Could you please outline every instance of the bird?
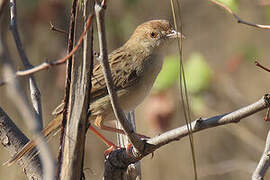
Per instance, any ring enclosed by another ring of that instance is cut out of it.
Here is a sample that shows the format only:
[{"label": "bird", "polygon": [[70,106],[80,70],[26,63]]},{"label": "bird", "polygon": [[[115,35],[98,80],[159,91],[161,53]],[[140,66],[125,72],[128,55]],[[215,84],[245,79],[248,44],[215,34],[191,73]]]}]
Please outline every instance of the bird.
[{"label": "bird", "polygon": [[[149,93],[163,65],[163,49],[172,41],[179,38],[184,37],[181,33],[176,31],[169,22],[168,20],[150,20],[139,25],[128,40],[119,48],[113,51],[109,54],[108,59],[111,70],[114,87],[116,90],[120,105],[124,112],[128,112],[136,108],[145,98]],[[94,121],[94,125],[101,129],[124,134],[122,130],[114,128],[104,124],[104,122],[115,119],[115,118],[108,93],[102,68],[100,64],[98,64],[94,67],[91,79],[92,87],[90,94],[90,109],[91,115],[88,121]],[[42,133],[45,138],[60,129],[62,122],[62,115],[64,104],[63,102],[55,109],[53,113],[56,117],[43,129]],[[17,161],[26,154],[32,151],[35,146],[35,141],[30,141],[16,154],[5,164],[10,165]],[[108,145],[111,145],[110,142],[104,142]]]}]

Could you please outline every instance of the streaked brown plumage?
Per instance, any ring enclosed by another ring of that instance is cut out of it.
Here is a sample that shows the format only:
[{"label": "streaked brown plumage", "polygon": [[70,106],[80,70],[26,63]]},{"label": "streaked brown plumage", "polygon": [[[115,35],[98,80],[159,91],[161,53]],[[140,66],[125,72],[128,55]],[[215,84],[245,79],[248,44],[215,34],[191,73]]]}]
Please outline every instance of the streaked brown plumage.
[{"label": "streaked brown plumage", "polygon": [[[180,33],[175,32],[167,20],[153,20],[144,23],[138,26],[128,41],[121,47],[113,51],[109,56],[109,63],[111,68],[113,81],[118,95],[120,104],[125,112],[135,109],[135,107],[139,105],[148,94],[151,89],[156,78],[162,67],[163,59],[160,49],[169,41],[181,37]],[[110,102],[110,98],[108,95],[102,69],[100,65],[96,65],[93,71],[91,97],[91,104],[90,106],[91,116],[90,120],[94,120],[94,124],[100,128],[107,130],[112,130],[118,132],[116,129],[103,125],[104,121],[115,119]],[[52,121],[49,124],[43,131],[45,138],[57,130],[58,130],[62,122],[62,104],[55,111],[54,113],[57,117]],[[35,146],[34,142],[30,141],[23,149],[10,160],[6,163],[9,165],[21,158],[25,154],[31,151]]]}]

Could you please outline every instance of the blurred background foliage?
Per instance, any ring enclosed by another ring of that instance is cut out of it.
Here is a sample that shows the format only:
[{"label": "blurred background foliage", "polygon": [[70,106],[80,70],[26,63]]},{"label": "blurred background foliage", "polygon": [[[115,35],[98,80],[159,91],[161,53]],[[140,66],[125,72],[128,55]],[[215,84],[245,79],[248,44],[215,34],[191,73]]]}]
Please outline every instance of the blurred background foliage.
[{"label": "blurred background foliage", "polygon": [[[270,74],[259,69],[253,63],[255,59],[270,68],[269,53],[270,31],[259,29],[236,23],[235,19],[222,9],[206,0],[202,1],[192,0],[181,0],[183,27],[183,32],[186,37],[183,43],[183,57],[186,74],[187,84],[190,96],[193,119],[201,117],[208,117],[232,111],[253,102],[262,97],[265,93],[269,93],[270,83]],[[194,135],[195,141],[195,148],[198,165],[198,172],[201,180],[221,180],[236,179],[240,180],[249,179],[263,151],[264,143],[269,126],[263,119],[265,111],[254,115],[239,123],[211,129]],[[17,1],[18,21],[19,30],[27,54],[32,64],[37,65],[47,59],[52,60],[60,58],[66,53],[67,37],[63,34],[51,31],[49,25],[50,20],[58,28],[68,30],[71,1],[55,0],[48,0],[30,1]],[[136,109],[137,125],[137,131],[148,136],[153,136],[164,131],[186,124],[181,109],[178,78],[179,57],[176,43],[172,43],[166,51],[164,69],[158,78],[152,93],[141,106]],[[173,22],[169,1],[159,0],[116,0],[108,2],[106,14],[106,23],[109,52],[123,44],[129,37],[138,24],[153,19],[167,19]],[[193,179],[193,173],[190,149],[188,138],[183,139],[157,150],[153,159],[147,157],[142,160],[142,170],[143,178],[151,180],[175,179]],[[44,120],[46,124],[53,118],[51,112],[61,101],[63,94],[65,66],[63,65],[35,74],[42,96]],[[270,24],[270,6],[268,1],[236,0],[218,0],[225,3],[242,18],[248,21],[263,24]],[[87,138],[85,161],[85,173],[86,179],[102,179],[104,157],[103,152],[107,147],[89,132]],[[14,105],[10,103],[5,94],[6,87],[1,87],[0,92],[0,105],[16,123],[27,135],[31,136],[24,124]],[[21,169],[15,166],[9,168],[0,166],[0,174],[8,179],[21,179],[25,178]],[[13,40],[9,31],[6,37],[9,48],[9,52],[17,69],[23,69]],[[57,155],[59,137],[57,135],[50,143],[53,150]],[[6,161],[9,156],[4,149],[0,147],[0,164]],[[20,78],[28,94],[29,94],[26,78]],[[95,50],[98,51],[97,40],[95,32]],[[111,133],[104,133],[107,137],[114,138]],[[269,172],[265,179],[270,179]]]}]

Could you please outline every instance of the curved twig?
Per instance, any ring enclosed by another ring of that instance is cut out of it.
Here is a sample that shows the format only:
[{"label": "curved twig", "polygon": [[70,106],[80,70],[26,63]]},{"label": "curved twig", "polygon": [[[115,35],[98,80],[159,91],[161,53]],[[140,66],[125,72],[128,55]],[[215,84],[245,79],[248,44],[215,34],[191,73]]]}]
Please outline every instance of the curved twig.
[{"label": "curved twig", "polygon": [[223,4],[215,0],[208,0],[222,8],[228,12],[230,14],[236,19],[238,23],[244,24],[250,26],[256,27],[257,28],[266,29],[270,30],[270,25],[264,25],[252,23],[248,22],[243,20],[233,12],[230,8]]}]

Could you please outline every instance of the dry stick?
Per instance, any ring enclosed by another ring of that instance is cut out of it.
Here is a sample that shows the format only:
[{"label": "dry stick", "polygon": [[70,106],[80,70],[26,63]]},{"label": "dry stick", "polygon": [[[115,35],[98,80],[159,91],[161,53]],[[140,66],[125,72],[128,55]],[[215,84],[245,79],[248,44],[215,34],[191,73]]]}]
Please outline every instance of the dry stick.
[{"label": "dry stick", "polygon": [[253,62],[255,63],[255,65],[268,72],[270,72],[270,69],[269,69],[266,67],[262,65],[257,61]]},{"label": "dry stick", "polygon": [[[12,33],[18,52],[23,63],[25,68],[28,69],[28,68],[32,68],[32,66],[29,61],[24,50],[18,31],[17,24],[17,19],[16,4],[16,0],[10,0],[10,29]],[[32,102],[32,104],[34,108],[35,116],[37,116],[37,121],[38,119],[39,124],[37,124],[41,130],[43,127],[42,112],[41,99],[41,95],[36,82],[33,76],[29,76],[29,81],[30,95]]]},{"label": "dry stick", "polygon": [[[266,67],[262,65],[257,61],[254,62],[257,67],[259,67],[264,70],[268,72],[270,72],[270,69],[269,69]],[[264,118],[265,121],[270,121],[269,116],[270,108],[268,108],[267,112]]]},{"label": "dry stick", "polygon": [[252,180],[263,180],[266,172],[270,165],[270,160],[269,156],[270,148],[270,132],[269,130],[267,137],[264,151],[261,157],[260,161],[257,166],[257,167],[253,173],[252,178]]},{"label": "dry stick", "polygon": [[[67,114],[68,114],[67,110],[69,105],[69,101],[71,84],[71,80],[72,62],[72,57],[71,57],[67,60],[66,67],[66,73],[64,99],[63,115],[61,132],[60,137],[60,146],[58,154],[58,161],[59,167],[63,162],[63,154],[64,154],[62,146],[63,147],[64,146],[65,130],[67,122]],[[75,31],[75,19],[77,12],[77,6],[78,0],[73,0],[72,2],[70,19],[69,26],[68,44],[67,51],[68,53],[71,52],[74,46],[75,42],[74,43]],[[58,168],[57,173],[57,179],[60,179],[61,168]]]},{"label": "dry stick", "polygon": [[[194,179],[197,180],[198,178],[197,167],[194,142],[193,135],[193,133],[190,126],[191,120],[190,106],[189,101],[187,89],[186,85],[186,81],[183,63],[183,40],[181,35],[181,37],[178,41],[178,47],[180,58],[180,67],[179,65],[180,73],[180,91],[182,106],[185,119],[187,128],[188,128],[189,133],[189,137],[191,152],[193,165],[194,175]],[[180,31],[182,33],[183,33],[183,29],[181,13],[181,9],[179,1],[176,1],[170,0],[172,11],[174,21],[175,29],[177,32],[178,30],[178,26],[177,22],[180,21],[180,26],[181,24]],[[178,16],[176,16],[174,1],[176,3],[178,11],[179,11]]]},{"label": "dry stick", "polygon": [[[109,154],[107,163],[108,169],[111,168],[110,172],[111,172],[110,176],[117,177],[118,173],[122,170],[128,167],[129,164],[136,162],[159,148],[174,141],[177,141],[184,137],[188,136],[189,132],[187,127],[185,124],[184,126],[168,131],[160,135],[155,137],[148,140],[144,150],[144,154],[138,157],[127,155],[124,149],[120,149],[113,152]],[[256,102],[247,106],[232,112],[221,115],[216,116],[206,119],[202,119],[196,120],[191,123],[191,129],[193,133],[195,133],[206,129],[228,124],[231,123],[238,123],[240,120],[269,107],[270,105],[270,95],[266,93],[266,95]]]},{"label": "dry stick", "polygon": [[54,31],[68,35],[68,32],[65,31],[61,29],[55,27],[51,21],[50,22],[50,28],[53,32]]},{"label": "dry stick", "polygon": [[233,12],[232,11],[232,10],[225,5],[221,3],[214,0],[208,0],[215,4],[219,6],[224,9],[234,17],[237,21],[239,23],[255,27],[263,29],[270,29],[270,25],[264,25],[251,23],[243,20]]},{"label": "dry stick", "polygon": [[[0,106],[0,140],[4,148],[8,151],[11,156],[15,155],[29,140],[20,130],[13,122],[4,111]],[[29,179],[41,180],[42,178],[42,171],[41,162],[39,156],[37,156],[31,160],[29,156],[25,156],[19,161],[18,165],[20,165],[24,170],[24,172],[28,178]],[[4,15],[0,13],[0,60],[1,58],[3,64],[7,63],[7,65],[9,61],[7,55],[8,57],[8,49],[5,40],[6,32],[7,28],[5,27],[6,21],[5,16],[1,16]]]},{"label": "dry stick", "polygon": [[86,33],[89,29],[91,24],[92,24],[92,20],[94,16],[93,13],[92,15],[88,17],[86,29],[85,30],[80,37],[79,40],[76,45],[68,55],[58,60],[50,62],[45,62],[33,68],[27,70],[21,71],[17,71],[16,76],[23,76],[32,74],[37,72],[43,70],[50,68],[51,66],[63,64],[64,63],[77,51],[81,44]]},{"label": "dry stick", "polygon": [[114,113],[116,118],[121,124],[126,134],[135,148],[135,153],[137,149],[140,152],[142,152],[144,148],[144,144],[145,144],[132,129],[132,125],[128,122],[124,113],[120,106],[117,95],[115,91],[111,73],[110,66],[108,60],[107,46],[106,42],[105,29],[105,20],[104,15],[105,5],[103,0],[102,4],[95,4],[95,9],[97,22],[98,34],[99,41],[100,53],[99,59],[104,73],[106,85],[107,87]]},{"label": "dry stick", "polygon": [[[84,40],[82,48],[72,57],[72,64],[71,77],[68,108],[67,119],[63,138],[62,149],[62,160],[60,168],[60,179],[65,180],[81,179],[83,175],[83,163],[86,129],[87,131],[88,118],[89,96],[91,80],[91,65],[93,61],[92,50],[92,33],[89,34]],[[94,2],[88,3],[82,10],[77,12],[75,18],[75,24],[76,28],[75,37],[80,37],[81,32],[84,31],[86,25],[85,21],[89,12],[89,11],[93,11]]]}]

